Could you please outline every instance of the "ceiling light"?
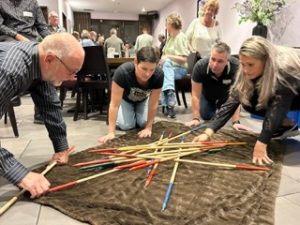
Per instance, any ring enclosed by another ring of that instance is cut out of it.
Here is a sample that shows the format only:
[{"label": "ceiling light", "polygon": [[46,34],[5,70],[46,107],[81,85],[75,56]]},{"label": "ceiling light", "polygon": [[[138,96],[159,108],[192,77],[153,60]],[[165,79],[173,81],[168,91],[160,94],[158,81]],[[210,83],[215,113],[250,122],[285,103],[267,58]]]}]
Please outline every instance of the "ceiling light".
[{"label": "ceiling light", "polygon": [[146,9],[143,7],[141,11],[144,12],[146,12]]}]

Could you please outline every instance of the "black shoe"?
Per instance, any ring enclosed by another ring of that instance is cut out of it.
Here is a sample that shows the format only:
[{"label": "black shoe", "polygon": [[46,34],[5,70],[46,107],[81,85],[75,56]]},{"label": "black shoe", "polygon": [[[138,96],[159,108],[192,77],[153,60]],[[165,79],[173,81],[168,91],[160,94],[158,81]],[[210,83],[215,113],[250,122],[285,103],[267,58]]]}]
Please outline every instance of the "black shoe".
[{"label": "black shoe", "polygon": [[162,111],[163,115],[168,116],[168,107],[166,106],[162,106]]},{"label": "black shoe", "polygon": [[175,107],[169,107],[168,105],[167,110],[169,119],[170,118],[176,118],[176,114],[174,108]]},{"label": "black shoe", "polygon": [[34,124],[44,124],[44,120],[42,118],[40,114],[36,114],[35,116],[34,114]]},{"label": "black shoe", "polygon": [[299,129],[298,131],[298,126],[296,123],[295,125],[286,127],[281,127],[272,135],[272,139],[275,140],[282,140],[286,138],[296,136],[300,134]]}]

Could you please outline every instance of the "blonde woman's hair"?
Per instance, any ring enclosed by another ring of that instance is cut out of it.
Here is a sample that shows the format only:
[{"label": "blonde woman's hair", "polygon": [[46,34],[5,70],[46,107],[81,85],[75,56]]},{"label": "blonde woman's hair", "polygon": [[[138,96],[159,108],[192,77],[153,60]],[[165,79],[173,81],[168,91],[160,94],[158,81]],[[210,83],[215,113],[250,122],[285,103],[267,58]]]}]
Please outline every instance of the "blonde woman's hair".
[{"label": "blonde woman's hair", "polygon": [[214,14],[217,15],[219,10],[219,0],[208,0],[204,5],[201,10],[203,12],[205,12],[209,7],[210,9],[210,7],[214,9]]},{"label": "blonde woman's hair", "polygon": [[[254,58],[265,62],[263,73],[261,77],[256,84],[258,91],[258,102],[256,106],[257,110],[267,107],[270,99],[274,95],[279,83],[287,87],[297,94],[297,87],[293,86],[294,84],[288,83],[286,77],[291,76],[300,80],[300,59],[295,49],[281,46],[276,46],[264,38],[257,36],[252,36],[243,43],[239,51],[239,55]],[[238,93],[240,102],[243,104],[250,106],[250,100],[253,94],[255,87],[253,82],[244,75],[242,66],[240,66],[236,76],[236,80],[231,91],[235,91]]]},{"label": "blonde woman's hair", "polygon": [[182,28],[182,21],[181,16],[176,12],[175,12],[171,13],[171,14],[167,16],[166,21],[170,24],[171,24],[172,27],[177,30],[181,30]]},{"label": "blonde woman's hair", "polygon": [[88,30],[84,29],[85,30],[82,30],[81,34],[81,38],[84,39],[90,39],[90,32]]}]

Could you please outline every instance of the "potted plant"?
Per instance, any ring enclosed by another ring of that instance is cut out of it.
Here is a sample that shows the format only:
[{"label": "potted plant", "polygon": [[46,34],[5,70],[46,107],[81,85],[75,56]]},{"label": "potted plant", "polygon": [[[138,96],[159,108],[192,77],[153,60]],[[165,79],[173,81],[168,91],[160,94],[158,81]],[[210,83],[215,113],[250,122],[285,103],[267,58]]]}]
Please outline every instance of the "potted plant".
[{"label": "potted plant", "polygon": [[262,36],[266,38],[267,36],[267,25],[269,25],[272,21],[275,15],[279,13],[282,8],[286,6],[286,0],[245,0],[241,3],[239,2],[235,3],[234,7],[237,11],[240,17],[239,22],[239,24],[243,22],[245,22],[249,20],[253,22],[256,22],[257,24],[253,29],[252,34],[254,35],[258,35]]}]

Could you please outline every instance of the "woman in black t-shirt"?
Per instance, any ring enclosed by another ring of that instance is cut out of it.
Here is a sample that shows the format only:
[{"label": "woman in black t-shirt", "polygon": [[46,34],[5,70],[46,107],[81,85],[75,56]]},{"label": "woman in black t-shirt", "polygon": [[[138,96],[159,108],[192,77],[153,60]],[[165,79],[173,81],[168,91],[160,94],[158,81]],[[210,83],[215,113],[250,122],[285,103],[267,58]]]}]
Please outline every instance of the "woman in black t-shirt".
[{"label": "woman in black t-shirt", "polygon": [[103,143],[116,137],[115,136],[116,127],[122,130],[128,130],[138,128],[143,128],[138,134],[139,138],[150,137],[152,133],[152,126],[157,109],[162,85],[163,85],[163,71],[157,66],[159,59],[159,55],[153,47],[142,47],[137,53],[134,62],[128,62],[121,65],[114,73],[111,91],[111,99],[109,107],[109,117],[108,134],[99,138],[98,142]]}]

